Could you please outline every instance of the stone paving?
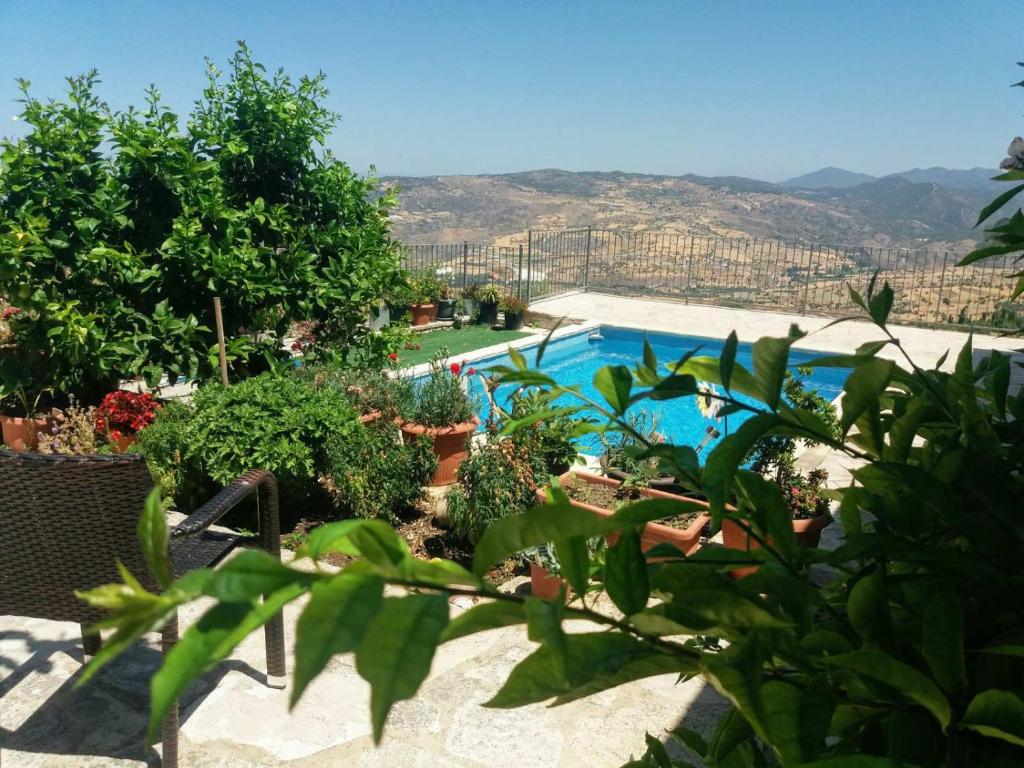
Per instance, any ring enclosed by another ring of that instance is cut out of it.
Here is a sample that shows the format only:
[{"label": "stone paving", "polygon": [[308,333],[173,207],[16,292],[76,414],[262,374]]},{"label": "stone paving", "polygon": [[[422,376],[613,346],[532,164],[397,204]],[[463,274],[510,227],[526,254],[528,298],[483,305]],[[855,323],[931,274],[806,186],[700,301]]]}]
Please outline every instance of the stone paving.
[{"label": "stone paving", "polygon": [[[360,768],[552,768],[617,766],[644,750],[644,731],[659,734],[681,723],[707,733],[724,706],[719,697],[699,680],[677,685],[672,675],[648,679],[557,708],[536,705],[515,710],[488,710],[479,705],[496,691],[513,666],[533,649],[521,627],[467,637],[441,647],[419,697],[395,706],[381,746],[373,746],[369,716],[369,688],[356,673],[351,654],[335,658],[290,715],[287,711],[287,691],[265,687],[262,632],[249,638],[218,668],[189,689],[182,702],[181,765],[199,768],[255,766],[354,766]],[[0,617],[0,732],[3,768],[158,765],[158,751],[141,745],[147,708],[146,682],[159,663],[158,637],[138,645],[81,689],[72,690],[83,660],[76,625],[13,617]],[[298,605],[286,609],[287,644],[291,648]],[[182,628],[195,620],[208,602],[183,611]],[[580,621],[570,626],[575,632],[595,627]],[[468,606],[454,604],[453,614]]]}]

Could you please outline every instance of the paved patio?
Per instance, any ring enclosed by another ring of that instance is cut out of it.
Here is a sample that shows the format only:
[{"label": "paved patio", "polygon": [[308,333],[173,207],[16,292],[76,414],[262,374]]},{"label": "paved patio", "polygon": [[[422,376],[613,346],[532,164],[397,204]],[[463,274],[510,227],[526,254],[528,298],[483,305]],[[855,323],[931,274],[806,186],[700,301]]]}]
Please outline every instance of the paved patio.
[{"label": "paved patio", "polygon": [[[724,704],[698,680],[677,686],[673,675],[648,679],[555,709],[537,705],[515,710],[490,710],[479,706],[496,691],[512,667],[533,649],[521,627],[465,638],[441,647],[434,661],[431,676],[416,699],[395,706],[381,745],[375,748],[370,735],[369,688],[356,673],[352,655],[335,658],[292,714],[287,713],[287,691],[264,686],[262,632],[246,640],[225,663],[190,689],[183,700],[181,764],[190,768],[260,766],[391,768],[613,768],[644,751],[644,730],[657,734],[682,723],[708,733]],[[0,732],[3,768],[159,765],[156,750],[142,747],[147,709],[147,680],[160,662],[156,635],[110,666],[82,690],[72,690],[83,660],[76,625],[2,616],[0,620]],[[298,607],[286,610],[287,645],[291,648]],[[184,611],[183,627],[193,622],[209,602]],[[580,621],[572,625],[576,631],[596,628]],[[452,604],[453,615],[468,606]]]}]

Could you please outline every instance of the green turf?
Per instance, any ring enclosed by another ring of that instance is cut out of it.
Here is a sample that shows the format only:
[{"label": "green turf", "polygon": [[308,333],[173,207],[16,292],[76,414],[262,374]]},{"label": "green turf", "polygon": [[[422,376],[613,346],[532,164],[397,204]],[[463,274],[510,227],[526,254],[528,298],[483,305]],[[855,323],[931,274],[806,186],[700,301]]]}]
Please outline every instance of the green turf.
[{"label": "green turf", "polygon": [[443,348],[447,348],[450,355],[456,356],[496,344],[506,344],[511,341],[531,335],[527,332],[499,330],[477,325],[469,325],[458,330],[446,328],[415,334],[413,342],[421,346],[419,350],[399,350],[399,361],[402,366],[412,366],[426,362],[436,353]]}]

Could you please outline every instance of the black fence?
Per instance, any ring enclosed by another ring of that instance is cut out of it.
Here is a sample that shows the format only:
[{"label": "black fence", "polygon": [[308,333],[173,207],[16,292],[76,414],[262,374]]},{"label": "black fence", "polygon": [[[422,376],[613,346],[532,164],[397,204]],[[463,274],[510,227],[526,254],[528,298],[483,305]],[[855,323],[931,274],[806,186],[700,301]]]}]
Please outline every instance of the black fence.
[{"label": "black fence", "polygon": [[457,288],[473,283],[498,283],[505,291],[533,301],[575,291],[667,298],[684,302],[766,309],[829,316],[853,312],[848,285],[864,293],[874,272],[893,287],[897,297],[891,316],[898,321],[932,324],[970,324],[989,327],[1015,327],[1024,324],[1024,316],[1010,300],[1012,256],[957,268],[964,253],[860,246],[801,245],[761,239],[705,237],[586,228],[560,231],[534,230],[505,246],[465,244],[405,246],[405,265],[411,271],[432,270]]}]

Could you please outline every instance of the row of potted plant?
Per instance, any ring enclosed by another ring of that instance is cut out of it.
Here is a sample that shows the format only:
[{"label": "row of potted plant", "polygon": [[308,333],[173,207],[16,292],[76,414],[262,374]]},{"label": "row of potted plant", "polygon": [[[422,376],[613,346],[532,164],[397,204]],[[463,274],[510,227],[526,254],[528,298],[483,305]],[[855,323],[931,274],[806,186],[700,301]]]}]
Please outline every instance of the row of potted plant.
[{"label": "row of potted plant", "polygon": [[492,283],[484,285],[470,284],[457,291],[434,275],[429,274],[413,275],[390,293],[387,302],[391,322],[408,319],[412,326],[426,325],[438,320],[451,320],[466,314],[481,324],[489,326],[497,325],[499,309],[503,314],[506,329],[515,330],[521,329],[527,305],[527,301],[512,295],[505,295],[499,287]]}]

